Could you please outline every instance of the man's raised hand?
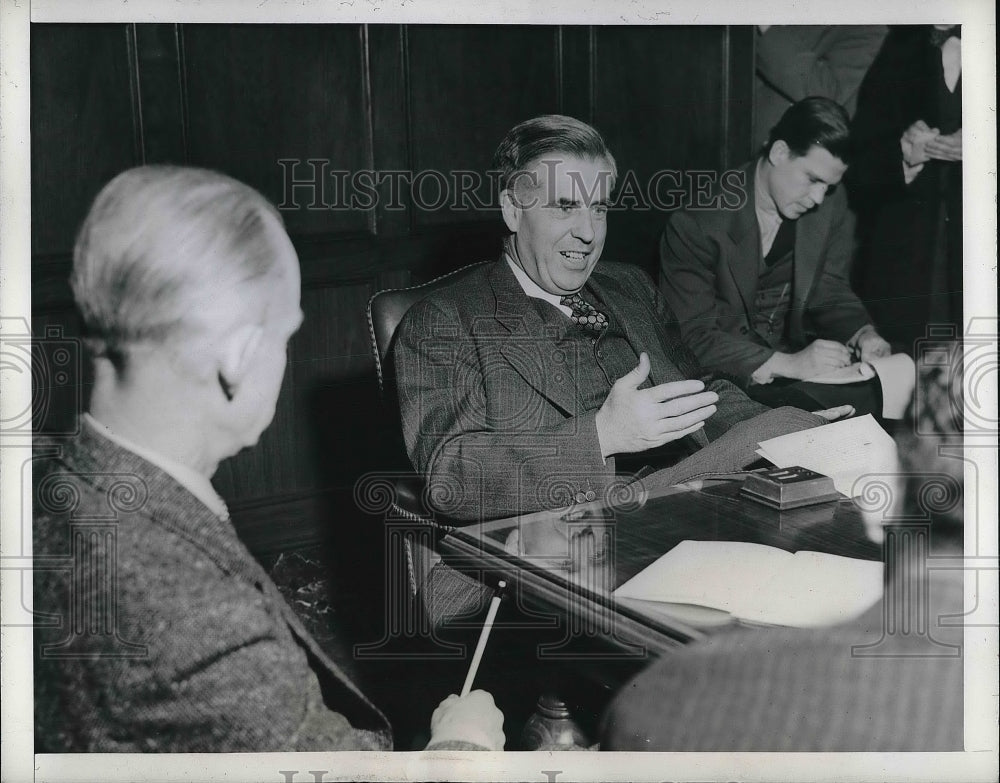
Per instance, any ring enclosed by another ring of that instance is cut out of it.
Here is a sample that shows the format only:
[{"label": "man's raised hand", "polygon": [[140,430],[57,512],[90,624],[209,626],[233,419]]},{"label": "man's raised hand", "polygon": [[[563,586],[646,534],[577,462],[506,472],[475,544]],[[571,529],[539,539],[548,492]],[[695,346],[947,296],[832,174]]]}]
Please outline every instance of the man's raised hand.
[{"label": "man's raised hand", "polygon": [[929,158],[947,161],[962,161],[962,140],[961,129],[960,129],[951,134],[945,135],[940,135],[927,142],[926,147],[926,153]]},{"label": "man's raised hand", "polygon": [[931,157],[926,148],[929,142],[937,137],[939,133],[938,128],[931,128],[922,120],[918,120],[905,130],[900,140],[903,162],[908,166],[913,167],[920,166],[928,161]]},{"label": "man's raised hand", "polygon": [[642,351],[637,367],[617,380],[596,416],[597,431],[603,458],[618,453],[631,453],[644,451],[681,438],[701,428],[705,420],[716,412],[717,393],[704,390],[704,384],[697,380],[670,382],[644,389],[637,388],[648,378],[650,370],[649,356]]}]

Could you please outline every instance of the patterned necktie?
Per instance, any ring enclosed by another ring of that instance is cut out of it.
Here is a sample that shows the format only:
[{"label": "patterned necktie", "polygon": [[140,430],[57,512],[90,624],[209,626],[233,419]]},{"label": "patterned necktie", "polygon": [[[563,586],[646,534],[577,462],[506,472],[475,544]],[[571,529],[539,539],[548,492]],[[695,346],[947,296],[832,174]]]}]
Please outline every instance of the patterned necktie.
[{"label": "patterned necktie", "polygon": [[609,322],[605,313],[601,312],[583,299],[578,292],[570,295],[563,296],[560,301],[562,305],[570,307],[572,311],[570,317],[574,324],[578,325],[586,331],[599,334],[608,327]]}]

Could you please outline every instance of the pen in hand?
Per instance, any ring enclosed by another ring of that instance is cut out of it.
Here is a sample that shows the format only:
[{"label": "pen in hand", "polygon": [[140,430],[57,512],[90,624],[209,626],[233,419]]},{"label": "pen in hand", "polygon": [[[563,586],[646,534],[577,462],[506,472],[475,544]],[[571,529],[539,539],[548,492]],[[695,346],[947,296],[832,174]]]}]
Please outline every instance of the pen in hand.
[{"label": "pen in hand", "polygon": [[480,664],[501,600],[502,593],[507,583],[501,580],[498,584],[498,588],[490,604],[486,619],[475,650],[471,664],[460,695],[464,697],[469,694]]}]

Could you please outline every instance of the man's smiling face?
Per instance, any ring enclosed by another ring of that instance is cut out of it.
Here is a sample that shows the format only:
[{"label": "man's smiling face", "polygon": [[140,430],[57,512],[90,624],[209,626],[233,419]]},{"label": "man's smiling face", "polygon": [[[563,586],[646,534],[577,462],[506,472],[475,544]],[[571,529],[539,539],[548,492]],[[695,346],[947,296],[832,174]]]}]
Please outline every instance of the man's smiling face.
[{"label": "man's smiling face", "polygon": [[605,159],[583,159],[571,156],[561,158],[554,154],[540,160],[514,178],[510,189],[503,192],[503,215],[508,228],[515,234],[514,241],[519,263],[530,278],[546,291],[561,296],[579,291],[585,284],[601,255],[606,237],[608,202],[613,183],[613,170]]}]

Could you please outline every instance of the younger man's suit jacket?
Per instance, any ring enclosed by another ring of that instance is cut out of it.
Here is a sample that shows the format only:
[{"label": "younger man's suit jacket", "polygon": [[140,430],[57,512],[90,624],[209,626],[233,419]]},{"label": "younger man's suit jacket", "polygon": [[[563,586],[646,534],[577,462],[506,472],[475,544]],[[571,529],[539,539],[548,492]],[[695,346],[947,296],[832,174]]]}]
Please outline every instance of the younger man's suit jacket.
[{"label": "younger man's suit jacket", "polygon": [[[731,375],[745,388],[751,376],[775,351],[753,335],[755,304],[762,265],[762,249],[754,202],[756,160],[740,168],[745,177],[744,196],[738,205],[730,191],[731,208],[727,208],[725,197],[715,209],[680,211],[670,218],[660,244],[660,289],[675,315],[682,337],[706,371]],[[867,311],[849,284],[855,243],[855,221],[848,209],[842,185],[838,187],[815,209],[796,220],[792,296],[788,317],[787,340],[798,351],[818,337],[846,343],[861,327],[871,322]]]}]

